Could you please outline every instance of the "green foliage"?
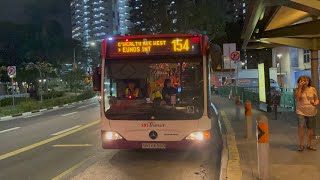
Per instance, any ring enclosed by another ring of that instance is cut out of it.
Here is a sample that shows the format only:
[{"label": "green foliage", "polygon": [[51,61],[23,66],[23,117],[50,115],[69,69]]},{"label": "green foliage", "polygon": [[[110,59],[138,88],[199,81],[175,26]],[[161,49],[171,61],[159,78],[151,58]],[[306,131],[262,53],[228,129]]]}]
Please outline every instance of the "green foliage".
[{"label": "green foliage", "polygon": [[51,99],[61,97],[65,94],[64,93],[63,91],[48,91],[50,92],[43,93],[43,99]]},{"label": "green foliage", "polygon": [[42,102],[42,103],[38,101],[30,99],[26,100],[26,99],[20,101],[20,103],[14,107],[10,106],[11,104],[8,106],[1,108],[0,109],[0,116],[12,115],[20,113],[33,111],[45,108],[51,108],[49,107],[59,106],[70,103],[84,100],[89,99],[95,96],[95,93],[92,91],[84,91],[83,93],[77,96],[65,96],[52,99],[47,99]]},{"label": "green foliage", "polygon": [[22,110],[22,112],[27,112],[35,110],[41,109],[41,103],[35,100],[29,100],[27,101],[21,102],[18,106],[18,108]]},{"label": "green foliage", "polygon": [[95,96],[96,95],[94,91],[86,91],[84,92],[78,96],[77,95],[77,100],[80,101],[85,99],[89,99]]},{"label": "green foliage", "polygon": [[76,92],[84,88],[85,72],[83,69],[76,69],[76,70],[69,72],[66,74],[65,79],[68,84],[68,85],[71,90],[71,91]]},{"label": "green foliage", "polygon": [[[13,105],[13,101],[12,97],[8,98],[5,98],[0,100],[0,107],[10,106]],[[15,97],[15,104],[17,105],[23,102],[28,100],[30,98],[20,97]]]}]

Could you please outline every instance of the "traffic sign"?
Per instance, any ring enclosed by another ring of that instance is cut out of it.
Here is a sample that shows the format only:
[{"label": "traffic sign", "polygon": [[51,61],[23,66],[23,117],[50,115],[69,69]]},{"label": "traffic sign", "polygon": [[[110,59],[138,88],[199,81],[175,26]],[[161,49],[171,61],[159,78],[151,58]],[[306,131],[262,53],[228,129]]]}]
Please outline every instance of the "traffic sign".
[{"label": "traffic sign", "polygon": [[16,76],[16,66],[8,66],[7,69],[8,76],[12,77]]},{"label": "traffic sign", "polygon": [[265,122],[259,122],[257,125],[258,135],[257,133],[258,138],[258,142],[261,143],[267,143],[269,142],[268,129],[268,124]]},{"label": "traffic sign", "polygon": [[236,67],[234,63],[231,63],[231,57],[230,57],[232,52],[236,51],[236,43],[225,43],[227,44],[223,44],[223,54],[224,58],[223,65],[224,69],[236,69]]},{"label": "traffic sign", "polygon": [[235,51],[233,52],[232,52],[230,56],[231,60],[239,61],[240,59],[240,51]]}]

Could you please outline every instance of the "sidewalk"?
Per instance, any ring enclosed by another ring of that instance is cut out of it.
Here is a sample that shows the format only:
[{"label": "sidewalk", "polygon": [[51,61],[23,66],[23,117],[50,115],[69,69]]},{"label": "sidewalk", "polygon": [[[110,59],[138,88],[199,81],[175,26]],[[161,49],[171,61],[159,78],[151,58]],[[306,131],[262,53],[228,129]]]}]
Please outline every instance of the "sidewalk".
[{"label": "sidewalk", "polygon": [[250,140],[245,139],[245,132],[244,109],[242,104],[241,109],[241,120],[237,121],[235,114],[235,107],[234,102],[225,98],[217,96],[213,96],[213,103],[217,106],[220,113],[224,112],[232,127],[236,138],[236,143],[240,158],[240,165],[242,172],[242,179],[247,180],[258,179],[257,164],[257,147],[255,134],[256,132],[256,116],[263,114],[267,116],[269,121],[270,163],[270,176],[272,180],[320,180],[320,140],[314,140],[314,145],[318,150],[314,152],[306,150],[303,152],[298,152],[297,124],[295,114],[294,112],[284,112],[278,115],[278,120],[274,120],[274,113],[267,113],[254,109],[252,110],[253,130],[253,138],[249,139]]}]

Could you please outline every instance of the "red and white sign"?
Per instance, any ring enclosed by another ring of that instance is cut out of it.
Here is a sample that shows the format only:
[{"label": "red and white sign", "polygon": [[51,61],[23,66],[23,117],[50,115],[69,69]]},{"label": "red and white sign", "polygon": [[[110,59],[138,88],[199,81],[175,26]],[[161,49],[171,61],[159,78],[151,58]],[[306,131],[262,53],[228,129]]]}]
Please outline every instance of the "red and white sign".
[{"label": "red and white sign", "polygon": [[232,52],[230,56],[231,60],[238,61],[240,60],[240,51],[235,51],[233,52]]},{"label": "red and white sign", "polygon": [[8,66],[7,68],[7,72],[8,76],[10,76],[11,77],[16,76],[16,66]]}]

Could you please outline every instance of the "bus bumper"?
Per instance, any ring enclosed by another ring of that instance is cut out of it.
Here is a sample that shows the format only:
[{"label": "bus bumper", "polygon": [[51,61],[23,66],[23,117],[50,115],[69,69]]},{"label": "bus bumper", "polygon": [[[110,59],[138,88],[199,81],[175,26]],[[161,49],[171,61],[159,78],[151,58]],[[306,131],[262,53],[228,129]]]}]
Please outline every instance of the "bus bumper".
[{"label": "bus bumper", "polygon": [[[208,147],[209,142],[195,142],[187,140],[177,141],[168,141],[164,142],[160,141],[135,141],[119,140],[116,140],[112,141],[102,141],[102,147],[105,149],[152,149],[156,150],[158,149],[163,150],[168,149],[177,150],[198,149],[200,149]],[[147,148],[146,145],[150,145]]]},{"label": "bus bumper", "polygon": [[210,140],[199,141],[193,140],[188,140],[184,139],[180,141],[129,141],[125,139],[109,140],[104,139],[103,134],[102,132],[102,147],[105,149],[146,149],[163,150],[167,149],[178,150],[197,149],[201,149],[206,148],[210,144]]}]

